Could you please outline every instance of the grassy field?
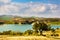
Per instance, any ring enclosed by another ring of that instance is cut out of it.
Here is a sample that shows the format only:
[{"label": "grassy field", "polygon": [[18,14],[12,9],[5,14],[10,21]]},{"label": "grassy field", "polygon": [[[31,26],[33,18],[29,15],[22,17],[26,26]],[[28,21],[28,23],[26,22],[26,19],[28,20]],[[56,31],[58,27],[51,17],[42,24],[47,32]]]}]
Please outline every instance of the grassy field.
[{"label": "grassy field", "polygon": [[60,25],[60,22],[50,22],[50,24],[55,25]]},{"label": "grassy field", "polygon": [[0,35],[0,40],[60,40],[60,38],[58,37],[50,37],[38,36],[12,36]]},{"label": "grassy field", "polygon": [[29,36],[17,36],[5,35],[0,35],[0,40],[60,40],[60,33],[60,29],[56,29],[54,34],[58,34],[59,36],[52,36],[50,35],[54,32],[48,31],[43,32],[44,35],[47,35],[45,36],[31,36],[33,35]]}]

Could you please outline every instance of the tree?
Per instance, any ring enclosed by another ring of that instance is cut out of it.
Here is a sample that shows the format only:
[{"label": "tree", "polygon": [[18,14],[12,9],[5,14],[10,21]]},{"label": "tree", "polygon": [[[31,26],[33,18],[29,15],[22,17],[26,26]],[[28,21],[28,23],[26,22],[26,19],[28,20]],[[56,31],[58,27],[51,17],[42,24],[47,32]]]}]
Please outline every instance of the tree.
[{"label": "tree", "polygon": [[42,31],[46,31],[50,29],[50,28],[47,24],[43,22],[37,22],[39,21],[35,22],[33,26],[33,30],[37,32],[39,31],[40,33],[40,35],[42,35]]},{"label": "tree", "polygon": [[32,27],[35,32],[38,32],[39,27],[39,23],[35,22],[34,21],[33,27]]}]

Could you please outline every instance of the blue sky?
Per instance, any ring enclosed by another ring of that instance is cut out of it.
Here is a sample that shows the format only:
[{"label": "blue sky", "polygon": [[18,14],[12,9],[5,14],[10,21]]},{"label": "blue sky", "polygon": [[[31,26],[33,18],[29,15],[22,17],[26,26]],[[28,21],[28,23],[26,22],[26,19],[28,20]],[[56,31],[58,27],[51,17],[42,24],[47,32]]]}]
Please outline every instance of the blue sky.
[{"label": "blue sky", "polygon": [[47,3],[58,4],[60,4],[60,0],[11,0],[14,2],[32,2],[30,1],[35,2]]},{"label": "blue sky", "polygon": [[54,17],[52,18],[59,17],[60,19],[60,0],[0,0],[0,15],[15,15],[25,17],[33,17],[31,16],[40,17],[48,17],[46,18],[50,17]]}]

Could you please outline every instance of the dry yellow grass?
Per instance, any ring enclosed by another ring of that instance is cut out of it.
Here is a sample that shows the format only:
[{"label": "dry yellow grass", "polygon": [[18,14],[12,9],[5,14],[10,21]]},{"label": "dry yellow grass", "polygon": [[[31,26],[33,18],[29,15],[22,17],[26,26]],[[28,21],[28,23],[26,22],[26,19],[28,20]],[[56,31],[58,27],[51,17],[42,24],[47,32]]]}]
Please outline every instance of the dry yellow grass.
[{"label": "dry yellow grass", "polygon": [[51,36],[52,32],[50,31],[44,32],[42,33],[48,36],[10,36],[4,35],[0,35],[0,40],[60,40],[60,29],[59,29],[54,32],[57,34],[59,34],[59,36]]},{"label": "dry yellow grass", "polygon": [[0,39],[1,40],[58,40],[60,39],[56,39],[51,37],[49,38],[50,37],[38,36],[3,36],[5,37],[1,36]]}]

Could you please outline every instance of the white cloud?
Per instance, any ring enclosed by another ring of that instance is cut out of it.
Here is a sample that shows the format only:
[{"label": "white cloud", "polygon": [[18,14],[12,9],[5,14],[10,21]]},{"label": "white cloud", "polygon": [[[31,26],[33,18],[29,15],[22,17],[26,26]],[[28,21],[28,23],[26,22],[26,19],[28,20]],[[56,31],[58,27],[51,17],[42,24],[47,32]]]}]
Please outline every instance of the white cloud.
[{"label": "white cloud", "polygon": [[[45,17],[60,17],[59,15],[60,13],[60,5],[53,4],[49,4],[39,3],[29,2],[31,3],[15,3],[10,1],[12,0],[0,0],[0,2],[2,2],[7,3],[3,5],[3,3],[0,7],[0,15],[4,15],[2,14],[8,15],[12,15],[25,16],[32,16]],[[8,3],[10,4],[7,4]]]},{"label": "white cloud", "polygon": [[35,12],[43,12],[47,9],[45,8],[47,7],[43,6],[40,5],[40,6],[35,5],[38,7],[32,7],[31,10]]},{"label": "white cloud", "polygon": [[10,0],[0,0],[0,2],[4,3],[8,3],[12,1]]}]

